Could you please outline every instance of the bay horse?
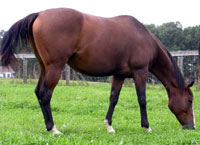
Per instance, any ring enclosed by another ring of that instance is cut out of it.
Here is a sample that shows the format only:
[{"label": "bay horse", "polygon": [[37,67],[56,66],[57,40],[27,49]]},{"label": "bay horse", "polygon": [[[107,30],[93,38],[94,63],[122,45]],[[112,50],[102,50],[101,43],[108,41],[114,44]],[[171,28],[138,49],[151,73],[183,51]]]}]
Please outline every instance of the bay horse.
[{"label": "bay horse", "polygon": [[112,126],[112,116],[120,94],[120,91],[124,82],[125,78],[133,78],[134,80],[141,116],[141,126],[149,132],[151,132],[147,116],[146,105],[146,83],[149,71],[155,75],[163,84],[167,91],[169,100],[168,107],[174,114],[183,128],[195,129],[195,122],[193,110],[193,95],[190,89],[194,82],[192,82],[186,85],[180,71],[175,62],[170,54],[161,43],[151,32],[147,30],[145,26],[132,16],[125,15],[109,18],[98,17],[67,8],[58,8],[56,9],[51,9],[31,14],[15,23],[11,27],[5,34],[2,41],[1,52],[2,57],[1,62],[3,66],[11,65],[16,59],[14,54],[18,43],[20,42],[27,45],[29,43],[39,63],[41,73],[35,92],[43,114],[47,130],[57,134],[62,133],[55,128],[50,103],[54,89],[58,82],[62,71],[66,63],[67,63],[74,69],[82,73],[93,76],[108,76],[112,75],[112,83],[109,108],[104,123],[106,124],[108,132],[115,132]]}]

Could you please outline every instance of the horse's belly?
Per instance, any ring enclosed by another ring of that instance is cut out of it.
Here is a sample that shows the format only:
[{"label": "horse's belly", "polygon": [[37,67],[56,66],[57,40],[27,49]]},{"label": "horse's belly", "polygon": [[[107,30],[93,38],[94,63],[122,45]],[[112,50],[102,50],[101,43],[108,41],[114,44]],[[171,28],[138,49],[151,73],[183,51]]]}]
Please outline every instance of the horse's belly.
[{"label": "horse's belly", "polygon": [[74,60],[73,61],[71,60],[67,63],[71,66],[70,67],[79,72],[87,75],[94,76],[107,76],[112,75],[112,71],[111,68],[108,67],[108,66],[100,64],[98,64],[94,62],[86,63]]},{"label": "horse's belly", "polygon": [[[118,75],[126,77],[130,77],[132,76],[131,69],[124,62],[122,66],[120,62],[117,62],[119,63],[109,61],[108,59],[107,61],[105,57],[104,60],[97,59],[90,59],[90,57],[84,57],[77,55],[79,54],[75,54],[69,59],[68,63],[70,66],[70,67],[79,72],[87,75],[94,76],[103,76]],[[102,57],[101,59],[103,59]]]}]

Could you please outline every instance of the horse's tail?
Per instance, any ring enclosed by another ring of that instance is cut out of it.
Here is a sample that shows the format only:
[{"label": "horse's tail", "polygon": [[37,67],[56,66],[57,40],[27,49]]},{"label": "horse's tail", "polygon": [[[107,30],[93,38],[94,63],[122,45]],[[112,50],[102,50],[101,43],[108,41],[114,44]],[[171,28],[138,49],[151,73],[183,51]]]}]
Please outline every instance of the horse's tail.
[{"label": "horse's tail", "polygon": [[11,64],[16,61],[16,59],[14,54],[16,50],[18,43],[21,41],[22,44],[27,46],[28,44],[28,39],[33,35],[32,32],[32,27],[33,23],[37,17],[38,15],[38,13],[33,13],[18,21],[14,24],[11,27],[8,31],[4,34],[1,46],[0,54],[1,58],[1,63],[3,66],[7,66]]}]

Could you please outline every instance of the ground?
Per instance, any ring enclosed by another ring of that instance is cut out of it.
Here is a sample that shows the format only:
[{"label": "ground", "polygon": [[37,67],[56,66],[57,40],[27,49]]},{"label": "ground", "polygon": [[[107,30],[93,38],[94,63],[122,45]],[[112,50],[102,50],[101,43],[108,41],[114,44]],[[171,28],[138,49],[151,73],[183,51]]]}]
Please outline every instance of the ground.
[{"label": "ground", "polygon": [[64,82],[61,81],[59,85],[57,86],[53,95],[51,106],[52,106],[53,115],[56,126],[64,135],[53,135],[46,131],[43,116],[34,93],[34,89],[36,84],[36,80],[29,80],[27,85],[22,84],[22,80],[6,79],[0,79],[0,145],[29,144],[46,144],[50,145],[75,144],[96,144],[100,145],[111,144],[118,144],[122,145],[127,144],[174,144],[200,144],[200,115],[200,90],[197,84],[192,88],[194,95],[194,109],[196,121],[196,130],[183,130],[175,117],[168,108],[168,99],[166,91],[162,85],[147,85],[147,109],[149,122],[152,129],[152,133],[148,133],[140,126],[140,113],[134,86],[132,87],[125,85],[122,90],[119,101],[115,110],[113,118],[113,127],[117,133],[109,135],[103,122],[106,114],[109,102],[110,87],[110,83],[89,83],[89,85],[79,85],[75,83],[71,83],[71,85],[66,87]]}]

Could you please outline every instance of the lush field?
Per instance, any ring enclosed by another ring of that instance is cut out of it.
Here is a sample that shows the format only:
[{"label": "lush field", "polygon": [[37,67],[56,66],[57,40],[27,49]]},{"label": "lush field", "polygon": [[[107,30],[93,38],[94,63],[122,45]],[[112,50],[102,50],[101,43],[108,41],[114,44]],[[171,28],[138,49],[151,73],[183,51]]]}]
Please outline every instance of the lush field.
[{"label": "lush field", "polygon": [[111,144],[115,145],[132,144],[158,144],[162,145],[167,144],[200,144],[200,88],[198,91],[197,86],[193,87],[194,97],[195,95],[194,108],[196,120],[196,130],[183,130],[173,114],[172,114],[168,108],[168,98],[165,89],[161,86],[147,86],[147,107],[149,122],[153,132],[150,134],[148,133],[140,127],[140,116],[139,107],[134,87],[123,87],[118,104],[114,113],[113,120],[113,126],[116,131],[116,134],[108,134],[105,126],[103,122],[106,114],[109,102],[110,84],[102,83],[92,83],[88,86],[71,85],[66,87],[63,82],[56,88],[51,102],[55,124],[60,131],[64,133],[64,135],[53,135],[46,131],[43,116],[34,93],[35,81],[31,81],[26,85],[22,84],[21,81],[0,79],[0,144],[6,145],[23,144],[59,145],[66,144],[68,145],[75,144],[79,145],[96,144],[106,145]]}]

